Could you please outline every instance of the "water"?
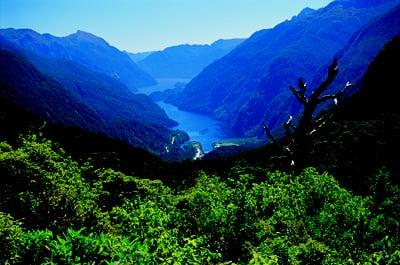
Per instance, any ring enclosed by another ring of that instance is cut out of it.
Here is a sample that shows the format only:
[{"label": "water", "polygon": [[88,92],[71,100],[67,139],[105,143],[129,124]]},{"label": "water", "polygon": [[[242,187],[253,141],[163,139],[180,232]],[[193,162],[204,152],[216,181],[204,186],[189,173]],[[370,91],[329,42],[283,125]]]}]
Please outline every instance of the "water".
[{"label": "water", "polygon": [[159,91],[163,91],[165,90],[174,88],[176,83],[189,83],[191,79],[173,78],[165,78],[163,79],[157,79],[158,84],[153,86],[144,87],[138,88],[138,93],[149,95],[154,92]]},{"label": "water", "polygon": [[[187,132],[191,141],[196,141],[201,143],[204,153],[213,150],[212,144],[216,141],[233,137],[226,123],[214,119],[210,116],[186,111],[179,110],[176,106],[160,101],[161,102],[156,102],[166,113],[170,118],[178,122],[180,124],[172,129],[178,129]],[[158,85],[154,86],[139,88],[139,93],[147,94],[148,95],[156,91],[162,91],[168,89],[173,88],[177,82],[188,83],[189,79],[172,79],[156,79],[159,83]]]},{"label": "water", "polygon": [[164,109],[168,116],[180,124],[172,129],[178,129],[187,132],[190,137],[190,141],[196,141],[201,143],[204,152],[208,152],[213,150],[212,144],[218,140],[224,139],[232,137],[232,135],[228,129],[225,123],[214,119],[209,116],[180,110],[174,105],[163,102],[155,102],[163,109]]}]

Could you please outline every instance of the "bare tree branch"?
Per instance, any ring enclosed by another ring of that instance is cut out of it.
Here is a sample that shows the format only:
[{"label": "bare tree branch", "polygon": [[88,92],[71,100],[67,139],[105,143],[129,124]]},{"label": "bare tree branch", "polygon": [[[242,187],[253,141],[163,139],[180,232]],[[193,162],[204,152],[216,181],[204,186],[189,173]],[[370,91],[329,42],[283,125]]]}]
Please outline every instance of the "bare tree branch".
[{"label": "bare tree branch", "polygon": [[350,83],[348,80],[344,88],[335,94],[339,97],[342,97],[348,89],[354,86],[355,85],[354,83]]},{"label": "bare tree branch", "polygon": [[293,117],[289,116],[288,120],[283,125],[287,137],[284,139],[285,145],[277,140],[268,127],[264,124],[264,129],[269,138],[281,148],[290,162],[290,167],[297,170],[302,170],[307,164],[307,159],[312,143],[312,136],[322,128],[332,114],[322,114],[318,119],[314,120],[314,114],[319,104],[329,100],[334,100],[335,104],[337,104],[338,99],[344,95],[347,89],[354,85],[348,82],[347,82],[344,88],[336,93],[331,95],[322,95],[325,90],[329,87],[339,72],[337,57],[336,59],[335,57],[328,69],[328,73],[326,79],[307,97],[306,95],[307,85],[301,77],[298,81],[298,89],[292,86],[289,87],[295,97],[303,106],[303,111],[298,123],[297,128],[293,125]]},{"label": "bare tree branch", "polygon": [[316,100],[317,100],[322,93],[326,90],[329,85],[330,85],[337,75],[339,71],[338,68],[338,59],[335,57],[332,63],[329,67],[328,70],[328,74],[327,78],[323,81],[319,87],[313,91],[310,97],[310,99],[312,98]]},{"label": "bare tree branch", "polygon": [[314,126],[312,130],[308,133],[308,135],[312,135],[319,131],[326,123],[328,119],[333,115],[330,114],[325,114],[320,117],[314,122]]},{"label": "bare tree branch", "polygon": [[331,95],[325,95],[320,97],[318,101],[320,103],[322,103],[328,100],[335,100],[335,105],[337,105],[337,102],[339,98],[343,96],[348,89],[353,86],[355,85],[353,83],[347,82],[344,88],[336,93],[337,94]]},{"label": "bare tree branch", "polygon": [[307,102],[307,101],[304,95],[301,95],[301,92],[297,90],[292,86],[289,86],[290,89],[296,98],[301,104],[305,105]]},{"label": "bare tree branch", "polygon": [[[284,153],[286,153],[286,155],[291,157],[293,155],[292,150],[288,147],[290,146],[283,146],[277,139],[273,134],[267,125],[266,124],[263,126],[266,133],[273,143],[277,145],[283,152]],[[292,137],[291,137],[292,139],[294,138]],[[284,123],[287,124],[289,123]],[[290,121],[289,122],[290,124]],[[292,141],[293,143],[293,140]]]},{"label": "bare tree branch", "polygon": [[305,95],[305,93],[307,89],[307,83],[304,82],[303,78],[299,78],[298,83],[299,91],[302,97],[306,96]]},{"label": "bare tree branch", "polygon": [[278,144],[278,142],[276,138],[272,133],[268,126],[265,123],[263,127],[264,129],[264,130],[269,138],[270,138],[273,143]]},{"label": "bare tree branch", "polygon": [[292,123],[293,119],[294,118],[290,115],[286,123],[285,122],[283,126],[285,130],[285,132],[287,137],[291,137],[292,133],[290,129],[295,127],[293,125]]},{"label": "bare tree branch", "polygon": [[337,99],[337,94],[333,95],[325,95],[320,97],[318,101],[318,103],[322,103],[326,101],[331,100]]}]

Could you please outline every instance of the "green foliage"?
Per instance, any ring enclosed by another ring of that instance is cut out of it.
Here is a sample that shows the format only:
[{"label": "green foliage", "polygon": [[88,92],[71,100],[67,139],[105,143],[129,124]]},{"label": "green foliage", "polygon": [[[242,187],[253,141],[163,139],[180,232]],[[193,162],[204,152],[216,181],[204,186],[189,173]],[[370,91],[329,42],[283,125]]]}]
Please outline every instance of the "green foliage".
[{"label": "green foliage", "polygon": [[50,248],[51,243],[53,239],[53,233],[48,230],[37,230],[25,233],[23,237],[24,243],[24,249],[20,252],[24,254],[21,255],[20,263],[31,263],[38,264],[40,263],[53,253]]},{"label": "green foliage", "polygon": [[196,231],[205,236],[210,244],[210,247],[216,251],[226,254],[231,243],[237,243],[241,240],[238,236],[236,228],[238,220],[238,205],[235,194],[235,190],[222,181],[217,177],[210,177],[203,173],[199,174],[196,185],[178,196],[177,202],[177,206],[183,216],[180,220],[184,220],[183,229],[189,233],[192,231]]},{"label": "green foliage", "polygon": [[19,254],[23,242],[22,239],[23,231],[20,226],[21,224],[13,219],[10,215],[0,212],[0,244],[1,248],[0,257],[0,264],[12,264],[19,258]]},{"label": "green foliage", "polygon": [[[0,100],[1,104],[11,105],[15,104],[29,113],[28,117],[34,115],[38,119],[43,119],[49,122],[68,127],[76,127],[103,134],[115,139],[119,139],[133,146],[140,147],[161,155],[165,152],[165,146],[171,142],[171,132],[168,128],[178,124],[174,121],[170,120],[162,109],[147,96],[133,94],[128,88],[118,81],[90,69],[75,61],[47,57],[51,54],[46,52],[44,57],[22,50],[17,51],[15,46],[3,41],[0,48],[0,69],[1,91]],[[21,116],[6,107],[0,106],[1,113],[0,117],[5,116],[4,128],[6,132],[12,129],[21,127],[27,115],[23,115],[22,122],[16,119]],[[19,32],[20,36],[21,38],[25,33]],[[51,55],[57,54],[56,49]],[[130,60],[124,55],[124,59]]]},{"label": "green foliage", "polygon": [[21,217],[30,218],[32,227],[39,226],[48,226],[52,228],[63,227],[70,225],[92,224],[96,214],[97,208],[96,200],[99,195],[99,191],[94,187],[90,187],[83,177],[91,167],[88,164],[80,165],[66,156],[63,150],[59,149],[53,150],[53,144],[47,140],[39,140],[35,134],[22,139],[22,145],[16,149],[7,148],[9,151],[2,151],[0,155],[0,165],[6,176],[5,182],[7,187],[1,191],[1,196],[6,199],[1,203],[5,203],[4,207],[7,209],[7,204],[11,206],[20,208]]},{"label": "green foliage", "polygon": [[[398,53],[384,52],[370,69],[365,79],[363,90],[345,103],[332,116],[332,120],[317,134],[309,155],[310,163],[318,169],[308,168],[296,176],[270,169],[281,168],[282,159],[272,145],[236,159],[224,159],[194,163],[166,164],[148,154],[129,149],[105,138],[61,127],[53,128],[53,139],[67,147],[67,153],[49,140],[43,139],[42,133],[24,135],[19,142],[0,142],[0,264],[400,264],[400,190],[398,179],[399,165],[397,155],[399,147],[398,134],[400,128],[397,99],[389,91],[382,93],[381,87],[395,87],[398,77],[394,70],[398,63]],[[15,117],[25,117],[29,124],[37,125],[37,119],[14,109],[15,105],[7,115],[0,115],[1,124],[14,124],[4,134],[15,137]],[[57,85],[45,82],[44,76],[34,74],[31,81],[39,85],[35,88],[56,93]],[[57,100],[50,100],[48,109],[58,109]],[[387,47],[387,51],[398,47],[399,38]],[[1,99],[0,109],[7,109],[11,106]],[[69,115],[57,118],[68,124]],[[32,68],[22,62],[24,72]],[[335,174],[335,178],[328,173],[319,173],[325,170]],[[134,123],[129,122],[132,130],[137,129]],[[30,125],[19,125],[24,131]],[[16,83],[24,75],[16,75]]]},{"label": "green foliage", "polygon": [[328,174],[321,174],[311,168],[296,176],[280,172],[271,172],[263,168],[237,166],[220,176],[199,172],[192,186],[176,189],[166,186],[162,181],[142,179],[109,169],[95,169],[88,163],[78,163],[50,141],[34,135],[23,137],[20,146],[12,146],[4,142],[0,144],[0,171],[5,185],[1,191],[0,218],[0,242],[3,247],[0,262],[7,264],[220,264],[397,264],[399,260],[399,186],[391,185],[389,173],[384,168],[378,171],[372,182],[370,196],[364,197],[356,196],[340,186],[337,180]]}]

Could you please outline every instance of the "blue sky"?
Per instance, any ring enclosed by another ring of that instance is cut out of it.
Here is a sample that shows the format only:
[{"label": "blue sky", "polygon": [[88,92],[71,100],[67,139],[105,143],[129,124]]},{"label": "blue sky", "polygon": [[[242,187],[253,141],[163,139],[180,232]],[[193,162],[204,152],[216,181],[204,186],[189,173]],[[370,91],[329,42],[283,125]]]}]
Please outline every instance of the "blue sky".
[{"label": "blue sky", "polygon": [[185,43],[209,43],[221,38],[247,37],[257,30],[272,27],[282,21],[295,15],[306,6],[316,8],[324,6],[332,0],[0,0],[0,28],[31,28],[41,33],[48,33],[58,36],[65,36],[80,29],[102,37],[118,48],[136,52],[138,51],[157,50],[173,45]]}]

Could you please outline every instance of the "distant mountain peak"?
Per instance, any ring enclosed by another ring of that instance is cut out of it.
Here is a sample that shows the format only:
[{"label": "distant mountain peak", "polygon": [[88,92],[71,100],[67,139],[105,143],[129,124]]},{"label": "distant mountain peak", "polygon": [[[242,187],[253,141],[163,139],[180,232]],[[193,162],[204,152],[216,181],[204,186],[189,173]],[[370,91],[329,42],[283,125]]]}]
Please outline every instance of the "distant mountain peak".
[{"label": "distant mountain peak", "polygon": [[4,29],[0,29],[0,33],[3,33],[8,34],[11,36],[17,36],[21,34],[23,34],[27,36],[35,37],[39,37],[42,35],[37,32],[31,29],[27,28],[18,29],[12,28],[8,28]]},{"label": "distant mountain peak", "polygon": [[93,37],[98,38],[97,36],[91,33],[85,31],[79,30],[77,30],[75,34],[74,32],[75,35],[85,37]]},{"label": "distant mountain peak", "polygon": [[309,7],[307,7],[303,9],[298,15],[299,16],[304,16],[314,13],[316,10]]},{"label": "distant mountain peak", "polygon": [[75,39],[80,41],[84,41],[94,43],[100,45],[109,45],[104,39],[93,34],[85,31],[79,30],[77,30],[76,33],[71,34],[67,36],[66,37],[66,38],[71,39]]},{"label": "distant mountain peak", "polygon": [[115,73],[118,73],[118,80],[130,88],[135,89],[141,86],[153,85],[157,83],[152,77],[140,69],[135,63],[130,60],[128,56],[109,44],[103,39],[93,34],[80,30],[72,34],[62,37],[58,37],[47,34],[41,34],[29,29],[0,29],[0,37],[14,46],[38,56],[52,59],[73,61],[93,70],[114,78],[116,77]]},{"label": "distant mountain peak", "polygon": [[300,11],[300,13],[294,16],[289,20],[292,20],[302,18],[312,15],[312,14],[317,11],[316,10],[309,7],[306,7]]},{"label": "distant mountain peak", "polygon": [[221,39],[209,44],[184,44],[168,47],[161,51],[155,52],[147,56],[142,60],[138,61],[138,65],[143,69],[157,78],[193,78],[209,64],[225,55],[235,48],[244,39],[231,39],[225,40]]},{"label": "distant mountain peak", "polygon": [[[279,24],[273,28],[258,31],[228,54],[204,68],[199,74],[188,83],[182,91],[167,98],[167,102],[172,103],[183,110],[209,114],[218,119],[227,121],[234,132],[239,136],[258,136],[263,131],[260,125],[266,122],[274,129],[285,122],[288,115],[297,114],[300,110],[286,86],[296,82],[299,76],[312,81],[315,76],[325,78],[326,67],[321,73],[317,72],[319,68],[330,62],[337,52],[341,50],[352,38],[356,32],[378,17],[383,16],[397,4],[400,0],[341,0],[334,1],[327,6],[314,11],[310,8],[303,9],[299,15]],[[395,23],[382,23],[371,35],[372,42],[365,42],[366,46],[359,50],[354,57],[347,57],[354,66],[356,61],[363,65],[367,65],[370,59],[363,53],[370,54],[382,42],[388,38],[383,33],[394,31]],[[356,81],[360,72],[355,68],[348,71],[343,67],[344,63],[340,61],[341,67],[341,73],[349,74],[343,77],[345,83],[349,80]],[[354,69],[358,72],[348,78]],[[331,89],[338,89],[332,85]]]},{"label": "distant mountain peak", "polygon": [[219,39],[210,44],[212,47],[213,45],[216,46],[223,45],[230,42],[233,43],[239,44],[240,43],[244,41],[246,39],[242,38],[234,38],[230,39]]}]

